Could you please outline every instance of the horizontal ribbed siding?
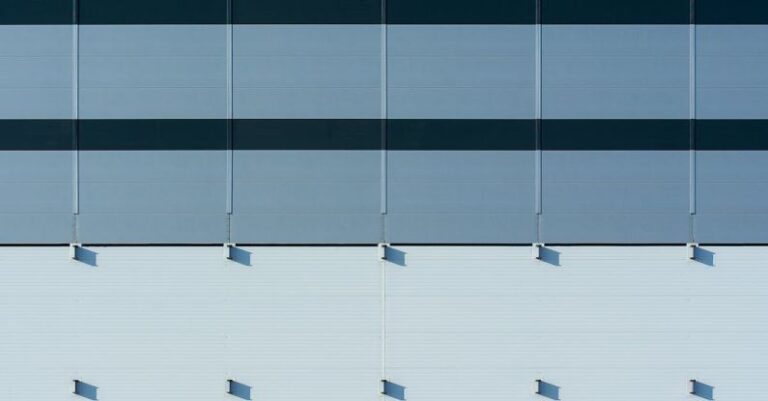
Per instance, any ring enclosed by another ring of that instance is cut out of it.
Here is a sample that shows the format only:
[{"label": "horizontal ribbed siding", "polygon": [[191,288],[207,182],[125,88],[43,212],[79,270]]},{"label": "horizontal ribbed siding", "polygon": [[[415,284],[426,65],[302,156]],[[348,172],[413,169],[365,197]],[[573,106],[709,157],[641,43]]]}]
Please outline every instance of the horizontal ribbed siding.
[{"label": "horizontal ribbed siding", "polygon": [[685,247],[548,247],[543,261],[532,261],[529,247],[395,247],[390,253],[393,262],[379,262],[376,247],[238,247],[234,261],[223,260],[221,247],[85,247],[82,262],[68,260],[66,247],[0,247],[0,321],[8,322],[0,328],[0,398],[18,401],[71,398],[74,378],[98,387],[99,400],[224,400],[228,378],[252,387],[252,398],[273,401],[308,398],[353,401],[379,399],[381,377],[406,388],[406,399],[416,401],[481,399],[491,401],[533,397],[532,382],[540,378],[560,387],[561,397],[576,401],[685,399],[687,381],[693,378],[715,387],[715,399],[760,401],[764,394],[753,385],[768,373],[766,359],[768,276],[762,267],[768,251],[763,247],[703,247],[696,262],[687,260]]},{"label": "horizontal ribbed siding", "polygon": [[[143,25],[134,24],[147,9],[140,3],[82,2],[80,13],[114,17],[111,24],[0,25],[0,111],[2,162],[0,214],[1,243],[59,243],[77,241],[100,243],[282,243],[359,244],[386,241],[401,243],[680,243],[689,242],[768,243],[765,174],[765,58],[768,29],[761,25],[691,25],[662,19],[680,14],[677,3],[629,3],[620,8],[598,2],[584,4],[601,12],[537,26],[516,17],[530,18],[528,2],[477,2],[477,12],[461,13],[465,3],[449,2],[437,13],[428,13],[431,2],[391,3],[386,11],[415,18],[398,24],[352,23],[359,15],[373,15],[372,2],[320,2],[295,15],[299,3],[235,2],[223,23],[216,4],[209,3],[169,16],[176,2],[158,4]],[[274,24],[225,24],[243,16],[247,6]],[[558,3],[541,3],[543,21],[558,14]],[[621,19],[631,13],[638,21]]]}]

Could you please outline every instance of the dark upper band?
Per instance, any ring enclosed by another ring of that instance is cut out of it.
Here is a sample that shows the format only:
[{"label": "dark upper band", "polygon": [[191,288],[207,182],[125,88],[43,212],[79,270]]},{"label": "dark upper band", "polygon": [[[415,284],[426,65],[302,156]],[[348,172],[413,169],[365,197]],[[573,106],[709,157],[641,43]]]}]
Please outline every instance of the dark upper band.
[{"label": "dark upper band", "polygon": [[511,24],[533,24],[539,21],[545,24],[686,24],[694,22],[701,24],[768,24],[768,2],[760,0],[539,0],[129,0],[0,0],[0,25],[27,24],[236,24]]}]

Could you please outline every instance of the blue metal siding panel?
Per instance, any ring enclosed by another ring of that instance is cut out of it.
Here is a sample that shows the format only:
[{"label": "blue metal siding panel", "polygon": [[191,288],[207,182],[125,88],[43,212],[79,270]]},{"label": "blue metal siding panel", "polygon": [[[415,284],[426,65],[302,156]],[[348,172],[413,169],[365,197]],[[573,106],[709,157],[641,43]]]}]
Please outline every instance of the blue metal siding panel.
[{"label": "blue metal siding panel", "polygon": [[381,28],[375,25],[246,25],[234,27],[234,117],[239,118],[381,118]]},{"label": "blue metal siding panel", "polygon": [[534,210],[534,153],[530,151],[388,151],[388,226],[388,241],[394,243],[515,243],[535,242],[536,234]]},{"label": "blue metal siding panel", "polygon": [[768,206],[765,201],[768,196],[768,151],[740,151],[736,152],[718,151],[699,151],[697,155],[697,204],[698,208],[695,223],[697,241],[713,243],[768,243]]},{"label": "blue metal siding panel", "polygon": [[72,151],[1,151],[0,156],[0,219],[0,243],[67,243],[72,241],[74,232],[72,169]]},{"label": "blue metal siding panel", "polygon": [[234,160],[234,200],[232,222],[232,241],[246,243],[375,243],[382,241],[382,219],[380,213],[380,152],[357,150],[302,150],[294,151],[272,150],[256,151],[236,150]]},{"label": "blue metal siding panel", "polygon": [[647,243],[662,242],[683,243],[689,241],[689,187],[688,151],[545,151],[543,155],[543,203],[542,240],[546,242],[563,243]]},{"label": "blue metal siding panel", "polygon": [[595,25],[545,25],[542,29],[542,77],[543,117],[556,119],[673,118],[689,118],[689,26]]},{"label": "blue metal siding panel", "polygon": [[0,119],[52,119],[71,118],[73,110],[72,104],[73,90],[73,59],[72,26],[40,26],[20,25],[16,26],[0,26],[0,92]]},{"label": "blue metal siding panel", "polygon": [[211,118],[227,118],[227,86],[226,29],[224,25],[206,26],[129,25],[125,26],[106,25],[80,26],[80,118],[186,118],[190,119]]},{"label": "blue metal siding panel", "polygon": [[388,117],[392,118],[517,119],[534,117],[534,26],[516,26],[396,25],[388,26],[387,64],[388,68]]},{"label": "blue metal siding panel", "polygon": [[80,196],[79,241],[94,243],[221,243],[227,241],[226,208],[226,157],[224,151],[85,151],[80,153]]},{"label": "blue metal siding panel", "polygon": [[697,58],[697,117],[704,119],[768,119],[768,110],[765,106],[768,101],[768,79],[765,72],[768,68],[768,26],[730,25],[723,26],[713,25],[698,26],[696,32]]}]

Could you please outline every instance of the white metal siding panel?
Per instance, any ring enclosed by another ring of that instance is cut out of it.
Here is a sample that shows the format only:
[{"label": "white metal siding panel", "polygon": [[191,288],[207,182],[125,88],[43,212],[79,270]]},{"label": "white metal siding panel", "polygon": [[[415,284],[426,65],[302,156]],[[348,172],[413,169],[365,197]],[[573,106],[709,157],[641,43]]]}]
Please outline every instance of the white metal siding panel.
[{"label": "white metal siding panel", "polygon": [[130,400],[227,400],[226,379],[235,379],[253,387],[253,400],[372,400],[377,398],[380,374],[380,269],[375,248],[263,248],[240,251],[240,261],[251,250],[251,266],[224,260],[220,247],[155,247],[91,248],[85,259],[97,266],[69,260],[65,247],[35,248],[0,248],[0,400],[73,400],[72,379],[79,379],[98,387],[99,399],[107,401]]},{"label": "white metal siding panel", "polygon": [[687,261],[685,247],[572,247],[546,248],[544,261],[533,261],[528,247],[400,247],[389,253],[393,263],[380,264],[375,247],[261,247],[236,249],[236,261],[224,261],[220,247],[94,247],[81,254],[85,263],[68,260],[66,247],[2,247],[0,256],[0,400],[73,400],[72,379],[80,379],[99,388],[99,400],[226,400],[227,378],[252,386],[253,400],[377,400],[382,377],[406,388],[407,401],[491,400],[532,400],[532,382],[540,378],[560,387],[562,400],[685,400],[687,379],[695,378],[715,387],[715,398],[724,401],[763,401],[760,384],[768,374],[768,271],[763,268],[767,247],[713,247],[698,251],[701,262]]},{"label": "white metal siding panel", "polygon": [[766,248],[713,248],[715,267],[686,260],[684,247],[559,247],[545,252],[547,262],[533,261],[528,248],[492,248],[403,247],[405,266],[392,265],[387,269],[386,374],[389,380],[407,387],[408,401],[455,400],[534,400],[533,381],[540,378],[561,387],[560,397],[565,400],[686,400],[685,382],[692,377],[715,385],[718,400],[761,400],[765,397],[749,381],[756,383],[768,375],[767,343],[768,271],[760,267],[766,255]]}]

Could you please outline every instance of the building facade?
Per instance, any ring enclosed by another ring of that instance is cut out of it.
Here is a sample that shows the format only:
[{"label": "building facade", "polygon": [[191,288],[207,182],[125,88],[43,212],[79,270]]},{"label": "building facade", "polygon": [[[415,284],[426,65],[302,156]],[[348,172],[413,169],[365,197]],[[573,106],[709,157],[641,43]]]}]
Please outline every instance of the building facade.
[{"label": "building facade", "polygon": [[768,274],[763,266],[768,253],[768,7],[756,0],[71,0],[0,0],[0,400],[228,400],[370,400],[389,397],[416,401],[545,399],[582,400],[762,400],[761,382],[768,378]]}]

